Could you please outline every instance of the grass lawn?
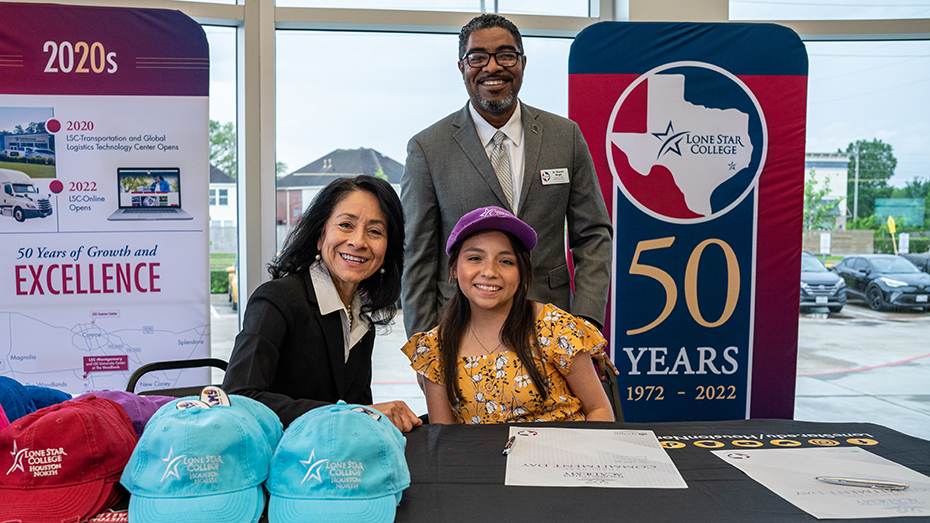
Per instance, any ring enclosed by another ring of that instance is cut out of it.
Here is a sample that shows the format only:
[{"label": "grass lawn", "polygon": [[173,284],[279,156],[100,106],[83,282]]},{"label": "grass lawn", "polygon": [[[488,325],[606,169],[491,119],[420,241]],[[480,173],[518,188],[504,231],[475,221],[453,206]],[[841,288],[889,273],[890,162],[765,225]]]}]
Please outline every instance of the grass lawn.
[{"label": "grass lawn", "polygon": [[820,260],[823,261],[826,266],[836,265],[838,263],[843,259],[843,256],[826,255],[825,260],[823,255],[819,254],[815,256]]},{"label": "grass lawn", "polygon": [[232,253],[210,253],[210,266],[213,268],[225,268],[234,265],[236,261],[236,254]]},{"label": "grass lawn", "polygon": [[56,174],[55,165],[47,165],[13,162],[0,162],[0,168],[15,170],[23,172],[33,179],[40,178],[55,178]]}]

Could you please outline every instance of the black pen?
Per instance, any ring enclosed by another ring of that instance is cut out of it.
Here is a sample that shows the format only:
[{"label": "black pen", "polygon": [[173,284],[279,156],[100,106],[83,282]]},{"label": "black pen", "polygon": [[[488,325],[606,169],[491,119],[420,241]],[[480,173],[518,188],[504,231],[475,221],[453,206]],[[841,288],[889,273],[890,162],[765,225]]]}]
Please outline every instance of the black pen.
[{"label": "black pen", "polygon": [[511,451],[515,442],[515,436],[510,436],[502,452],[503,455],[508,455]]}]

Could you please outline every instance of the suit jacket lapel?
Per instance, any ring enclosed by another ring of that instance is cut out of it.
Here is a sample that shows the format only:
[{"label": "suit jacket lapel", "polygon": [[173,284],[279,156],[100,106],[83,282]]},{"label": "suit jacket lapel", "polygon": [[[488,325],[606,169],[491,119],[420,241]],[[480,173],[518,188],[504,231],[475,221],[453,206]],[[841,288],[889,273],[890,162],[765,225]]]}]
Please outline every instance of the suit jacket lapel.
[{"label": "suit jacket lapel", "polygon": [[543,126],[538,120],[538,115],[536,111],[530,107],[521,102],[524,144],[524,166],[523,185],[520,198],[520,216],[524,215],[522,211],[526,208],[525,204],[528,200],[528,194],[538,171],[538,163],[544,131]]},{"label": "suit jacket lapel", "polygon": [[[324,315],[320,314],[318,317],[323,335],[323,342],[327,348],[333,377],[340,397],[344,397],[346,390],[345,379],[346,369],[342,322],[339,314],[330,314]],[[309,301],[319,310],[318,304],[311,278],[307,273],[305,280]]]},{"label": "suit jacket lapel", "polygon": [[456,116],[453,121],[453,137],[469,160],[492,190],[499,200],[499,206],[512,211],[505,196],[482,143],[476,129],[469,110],[467,101],[465,107]]}]

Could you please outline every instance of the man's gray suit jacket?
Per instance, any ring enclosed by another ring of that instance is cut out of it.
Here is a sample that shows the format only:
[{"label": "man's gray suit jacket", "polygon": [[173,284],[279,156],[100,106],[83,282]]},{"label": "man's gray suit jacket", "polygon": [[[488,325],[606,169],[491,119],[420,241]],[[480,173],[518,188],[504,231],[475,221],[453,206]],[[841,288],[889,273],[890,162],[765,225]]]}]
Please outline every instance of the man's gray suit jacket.
[{"label": "man's gray suit jacket", "polygon": [[[592,319],[603,325],[609,287],[612,244],[612,229],[591,156],[578,126],[568,119],[530,107],[521,102],[525,147],[525,168],[517,216],[536,230],[538,242],[532,253],[535,280],[529,296],[532,300],[553,304],[576,315]],[[407,336],[430,329],[438,324],[441,304],[452,296],[445,251],[446,242],[456,222],[465,214],[479,207],[494,205],[511,211],[466,105],[463,109],[448,116],[411,138],[407,146],[407,158],[401,184],[401,197],[406,219],[405,271],[403,278],[403,314]],[[567,169],[568,183],[543,183],[541,170]],[[565,221],[575,272],[575,288],[573,297],[565,252]]]}]

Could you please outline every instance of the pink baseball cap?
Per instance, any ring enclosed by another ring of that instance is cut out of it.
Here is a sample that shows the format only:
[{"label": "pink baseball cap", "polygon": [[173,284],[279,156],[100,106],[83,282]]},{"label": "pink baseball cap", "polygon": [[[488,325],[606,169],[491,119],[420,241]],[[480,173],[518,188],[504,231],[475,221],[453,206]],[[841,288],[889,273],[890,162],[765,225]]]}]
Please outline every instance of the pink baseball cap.
[{"label": "pink baseball cap", "polygon": [[446,254],[450,255],[453,246],[458,242],[477,232],[488,230],[495,230],[512,233],[521,241],[528,251],[532,251],[537,242],[537,234],[531,227],[508,211],[502,208],[494,206],[489,206],[476,209],[464,215],[455,225],[448,239],[446,247]]},{"label": "pink baseball cap", "polygon": [[19,520],[35,523],[59,523],[63,521],[83,521],[112,506],[119,498],[116,484],[136,444],[136,437],[130,419],[118,404],[106,399],[90,396],[44,408],[18,419],[0,433],[0,468],[6,471],[0,490],[0,521]]}]

